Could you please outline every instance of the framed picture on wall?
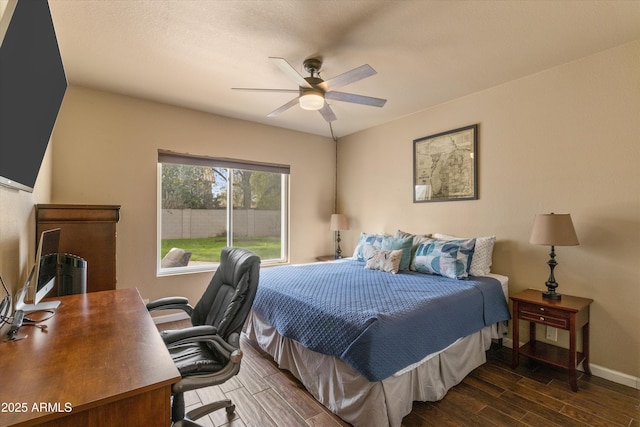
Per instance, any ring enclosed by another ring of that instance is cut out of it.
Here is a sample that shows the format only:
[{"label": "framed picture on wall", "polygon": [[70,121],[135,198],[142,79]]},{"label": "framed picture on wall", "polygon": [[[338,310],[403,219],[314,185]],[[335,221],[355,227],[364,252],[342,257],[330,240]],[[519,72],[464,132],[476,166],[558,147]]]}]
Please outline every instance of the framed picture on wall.
[{"label": "framed picture on wall", "polygon": [[477,183],[477,124],[472,125],[429,136],[414,140],[414,150],[413,197],[414,203],[466,200],[478,200]]}]

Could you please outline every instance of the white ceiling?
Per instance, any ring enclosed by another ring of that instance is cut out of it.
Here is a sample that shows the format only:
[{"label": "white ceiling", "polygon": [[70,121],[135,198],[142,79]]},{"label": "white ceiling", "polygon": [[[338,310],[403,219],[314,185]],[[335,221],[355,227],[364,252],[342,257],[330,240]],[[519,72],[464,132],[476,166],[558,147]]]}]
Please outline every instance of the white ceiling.
[{"label": "white ceiling", "polygon": [[325,80],[366,63],[372,66],[379,74],[339,89],[343,91],[389,99],[383,109],[330,101],[337,118],[332,127],[337,138],[482,90],[640,38],[640,0],[564,1],[470,1],[240,0],[49,0],[50,6],[69,83],[92,87],[270,125],[329,136],[329,126],[318,112],[293,107],[274,119],[265,116],[295,96],[287,93],[233,92],[230,87],[297,88],[296,84],[267,58],[273,56],[286,58],[304,77],[303,59],[319,54],[325,59],[321,75]]}]

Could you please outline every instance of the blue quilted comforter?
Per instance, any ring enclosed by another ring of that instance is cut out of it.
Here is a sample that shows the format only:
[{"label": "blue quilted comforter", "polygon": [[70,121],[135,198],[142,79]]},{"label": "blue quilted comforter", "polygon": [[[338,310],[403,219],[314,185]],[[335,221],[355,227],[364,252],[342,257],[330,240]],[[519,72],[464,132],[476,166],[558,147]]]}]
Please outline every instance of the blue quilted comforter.
[{"label": "blue quilted comforter", "polygon": [[297,341],[313,351],[338,357],[361,373],[370,381],[381,380],[408,366],[421,360],[428,354],[442,350],[460,338],[475,332],[486,326],[511,318],[500,283],[496,279],[485,277],[471,277],[466,281],[412,272],[392,274],[374,270],[365,270],[362,262],[346,259],[336,262],[265,268],[261,270],[260,281],[253,309],[259,316],[276,328],[281,335]]}]

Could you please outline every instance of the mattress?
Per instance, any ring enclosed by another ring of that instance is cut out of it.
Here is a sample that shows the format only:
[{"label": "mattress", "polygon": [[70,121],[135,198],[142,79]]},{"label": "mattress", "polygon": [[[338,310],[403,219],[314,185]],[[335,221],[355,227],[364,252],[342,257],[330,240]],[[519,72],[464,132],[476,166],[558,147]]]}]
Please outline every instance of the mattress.
[{"label": "mattress", "polygon": [[[346,421],[357,427],[400,427],[404,416],[410,413],[414,401],[436,401],[442,399],[449,389],[459,383],[472,370],[486,362],[485,352],[489,349],[492,339],[501,339],[507,330],[506,321],[501,321],[459,339],[442,349],[427,355],[418,361],[400,369],[381,381],[370,381],[338,357],[322,354],[307,348],[299,342],[281,335],[276,328],[252,310],[247,321],[244,333],[275,359],[280,368],[291,372],[319,402]],[[498,281],[504,300],[508,302],[508,277],[492,273],[488,276]]]},{"label": "mattress", "polygon": [[260,284],[253,307],[254,311],[284,337],[289,338],[318,353],[339,357],[370,381],[381,380],[407,367],[420,362],[427,355],[443,350],[459,339],[492,324],[509,319],[509,312],[500,278],[482,277],[471,277],[467,280],[459,280],[412,272],[396,274],[364,269],[362,262],[346,259],[330,263],[320,263],[264,269],[261,273]]},{"label": "mattress", "polygon": [[[400,376],[415,369],[429,360],[439,355],[450,348],[454,347],[458,343],[464,339],[460,338],[445,348],[439,351],[434,352],[427,355],[418,362],[411,364],[393,374],[397,377]],[[483,333],[491,339],[501,340],[508,331],[508,325],[507,321],[502,321],[494,324],[484,330]],[[493,273],[489,273],[486,277],[490,277],[499,281],[505,300],[507,302],[509,298],[508,295],[508,278],[509,277]]]},{"label": "mattress", "polygon": [[404,416],[410,413],[414,401],[436,401],[442,399],[450,388],[462,381],[471,371],[486,362],[485,352],[490,348],[491,338],[501,337],[495,325],[460,339],[445,349],[429,356],[419,364],[379,381],[371,382],[337,357],[324,355],[308,349],[299,343],[279,335],[276,329],[251,311],[244,333],[250,339],[255,342],[274,359],[280,368],[291,372],[322,405],[355,427],[400,427]]}]

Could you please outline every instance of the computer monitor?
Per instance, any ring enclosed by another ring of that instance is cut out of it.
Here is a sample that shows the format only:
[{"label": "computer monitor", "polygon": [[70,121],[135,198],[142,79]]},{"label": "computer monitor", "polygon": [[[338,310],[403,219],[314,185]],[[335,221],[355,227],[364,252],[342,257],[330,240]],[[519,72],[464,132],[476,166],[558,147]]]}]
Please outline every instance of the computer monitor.
[{"label": "computer monitor", "polygon": [[[39,240],[35,263],[27,281],[23,287],[16,303],[16,310],[22,310],[26,312],[30,312],[42,310],[55,310],[59,305],[60,301],[54,301],[40,302],[54,287],[57,274],[59,244],[61,228],[54,229],[43,231]],[[32,302],[28,303],[26,298],[31,298]]]}]

